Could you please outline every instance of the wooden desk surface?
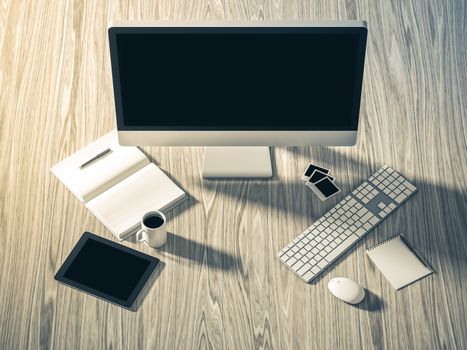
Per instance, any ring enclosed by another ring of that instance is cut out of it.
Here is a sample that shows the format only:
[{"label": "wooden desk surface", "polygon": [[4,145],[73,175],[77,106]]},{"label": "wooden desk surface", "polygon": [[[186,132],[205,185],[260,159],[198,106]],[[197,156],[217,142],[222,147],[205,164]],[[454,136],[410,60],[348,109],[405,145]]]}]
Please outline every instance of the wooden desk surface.
[{"label": "wooden desk surface", "polygon": [[[69,349],[116,348],[180,349],[199,348],[249,349],[253,348],[306,349],[388,348],[392,349],[467,348],[466,129],[466,2],[452,0],[433,2],[412,0],[347,2],[335,0],[311,1],[202,0],[118,1],[3,0],[0,13],[0,349],[47,348]],[[203,148],[143,148],[156,162],[191,194],[191,199],[169,215],[171,236],[164,250],[154,250],[128,242],[124,243],[158,257],[166,264],[134,313],[56,283],[52,277],[83,231],[88,230],[113,240],[112,236],[48,170],[53,164],[115,127],[113,99],[106,28],[110,19],[272,19],[368,19],[369,33],[358,143],[354,148],[274,148],[276,178],[269,181],[206,181],[201,178]],[[313,285],[306,285],[276,260],[276,252],[385,163],[415,182],[420,192],[346,254]],[[365,256],[364,249],[402,231],[435,268],[437,274],[397,292]],[[343,192],[338,197],[321,204],[298,178],[309,160],[331,168]],[[360,282],[371,293],[359,307],[350,306],[334,298],[327,290],[327,281],[335,276],[346,276]]]}]

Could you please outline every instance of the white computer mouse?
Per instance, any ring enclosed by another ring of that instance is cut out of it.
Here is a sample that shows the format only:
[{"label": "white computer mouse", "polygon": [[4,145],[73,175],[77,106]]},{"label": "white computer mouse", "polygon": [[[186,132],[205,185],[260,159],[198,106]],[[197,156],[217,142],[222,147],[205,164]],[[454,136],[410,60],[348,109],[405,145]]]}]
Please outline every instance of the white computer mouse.
[{"label": "white computer mouse", "polygon": [[337,277],[339,278],[334,278],[329,281],[328,286],[329,291],[336,297],[346,302],[351,304],[355,304],[359,303],[364,299],[365,293],[364,289],[357,283],[350,279],[341,277]]}]

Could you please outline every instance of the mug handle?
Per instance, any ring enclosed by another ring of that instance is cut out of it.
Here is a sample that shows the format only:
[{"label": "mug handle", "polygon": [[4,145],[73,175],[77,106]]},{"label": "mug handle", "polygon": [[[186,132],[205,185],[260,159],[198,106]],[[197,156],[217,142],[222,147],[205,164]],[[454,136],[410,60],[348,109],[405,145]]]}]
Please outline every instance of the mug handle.
[{"label": "mug handle", "polygon": [[144,234],[148,235],[147,234],[147,233],[144,228],[137,231],[136,236],[136,240],[141,243],[142,242],[146,242],[146,243],[148,242],[146,238],[145,240]]}]

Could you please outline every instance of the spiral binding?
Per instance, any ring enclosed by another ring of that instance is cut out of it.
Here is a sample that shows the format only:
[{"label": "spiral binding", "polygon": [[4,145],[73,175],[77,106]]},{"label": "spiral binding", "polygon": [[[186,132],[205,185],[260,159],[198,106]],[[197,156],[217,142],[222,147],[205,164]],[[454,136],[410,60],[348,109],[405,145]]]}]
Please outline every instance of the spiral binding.
[{"label": "spiral binding", "polygon": [[[398,234],[394,236],[383,241],[372,247],[367,249],[367,251],[370,251],[384,244],[397,238],[402,236],[402,234]],[[404,242],[405,244],[405,239]]]}]

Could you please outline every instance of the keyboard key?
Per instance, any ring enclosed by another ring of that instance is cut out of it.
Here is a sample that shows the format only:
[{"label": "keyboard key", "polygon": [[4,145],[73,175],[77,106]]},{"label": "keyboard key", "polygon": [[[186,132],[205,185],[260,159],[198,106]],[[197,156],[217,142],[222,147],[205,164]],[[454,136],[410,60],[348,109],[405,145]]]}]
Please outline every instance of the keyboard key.
[{"label": "keyboard key", "polygon": [[320,268],[318,266],[314,266],[311,270],[314,274],[316,274],[320,272]]},{"label": "keyboard key", "polygon": [[294,254],[293,256],[298,260],[300,260],[304,253],[305,252],[301,250],[295,253]]},{"label": "keyboard key", "polygon": [[322,269],[323,268],[328,264],[326,260],[322,259],[324,260],[322,260],[319,262],[318,262],[317,266]]},{"label": "keyboard key", "polygon": [[357,213],[358,216],[361,217],[367,213],[368,213],[368,210],[366,208],[362,207]]},{"label": "keyboard key", "polygon": [[317,259],[318,260],[322,260],[318,257],[324,258],[323,257],[327,255],[327,252],[323,249],[319,251],[316,257]]},{"label": "keyboard key", "polygon": [[297,260],[293,257],[290,258],[284,262],[289,266],[292,266]]},{"label": "keyboard key", "polygon": [[368,220],[374,216],[371,212],[367,212],[364,216],[359,219],[364,223],[368,221]]},{"label": "keyboard key", "polygon": [[380,220],[375,216],[373,216],[369,221],[372,225],[376,225]]},{"label": "keyboard key", "polygon": [[311,249],[315,246],[311,244],[307,244],[307,245],[303,247],[303,251],[307,251],[307,252],[311,250]]},{"label": "keyboard key", "polygon": [[352,234],[338,246],[332,251],[327,255],[325,259],[329,262],[331,262],[335,259],[342,253],[347,250],[350,246],[356,242],[359,238],[356,234]]},{"label": "keyboard key", "polygon": [[296,271],[302,267],[303,266],[303,262],[301,260],[297,260],[292,266],[291,264],[291,268],[295,270]]},{"label": "keyboard key", "polygon": [[366,230],[362,228],[359,228],[355,233],[356,235],[360,237],[364,234],[365,234]]},{"label": "keyboard key", "polygon": [[401,194],[394,199],[399,203],[400,203],[408,197],[404,194]]},{"label": "keyboard key", "polygon": [[307,272],[301,277],[306,281],[309,282],[315,275],[311,270]]},{"label": "keyboard key", "polygon": [[416,190],[415,186],[413,186],[410,182],[406,181],[405,180],[404,185],[412,192]]},{"label": "keyboard key", "polygon": [[296,272],[300,275],[302,275],[306,273],[311,267],[309,264],[306,264],[304,265]]}]

